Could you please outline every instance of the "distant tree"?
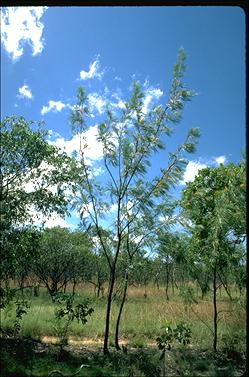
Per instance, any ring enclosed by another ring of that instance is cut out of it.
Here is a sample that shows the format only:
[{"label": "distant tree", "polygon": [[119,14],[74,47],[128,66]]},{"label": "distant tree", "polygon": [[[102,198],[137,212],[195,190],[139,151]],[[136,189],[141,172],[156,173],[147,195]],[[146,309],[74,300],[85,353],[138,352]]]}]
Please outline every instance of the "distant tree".
[{"label": "distant tree", "polygon": [[[73,295],[75,292],[76,286],[78,282],[84,281],[88,281],[92,278],[93,256],[92,250],[93,246],[92,240],[89,234],[81,230],[75,230],[70,232],[69,236],[71,245],[73,245],[73,251],[71,256],[71,260],[69,264],[70,267],[67,272],[64,276],[65,279],[65,283],[69,282],[69,281],[73,283]],[[64,284],[64,288],[66,288],[66,284]]]},{"label": "distant tree", "polygon": [[237,165],[231,164],[226,166],[222,165],[216,168],[205,168],[200,171],[193,182],[188,183],[182,193],[182,198],[181,205],[185,214],[192,223],[192,243],[193,261],[198,265],[203,265],[210,271],[212,278],[213,305],[214,309],[213,324],[213,349],[217,352],[217,328],[218,324],[217,291],[219,284],[222,284],[222,277],[229,266],[235,266],[244,260],[236,257],[236,245],[245,241],[245,197],[246,193],[245,176],[245,162],[243,161]]},{"label": "distant tree", "polygon": [[174,257],[175,251],[177,247],[178,239],[176,235],[170,232],[166,232],[168,233],[161,233],[159,237],[158,252],[159,257],[161,261],[162,265],[161,275],[164,281],[165,289],[166,299],[169,300],[169,295],[168,293],[170,281],[174,284],[173,282],[174,278],[173,273],[174,275],[173,269],[174,271]]},{"label": "distant tree", "polygon": [[[32,276],[32,263],[37,251],[37,247],[39,243],[39,239],[40,235],[39,232],[31,227],[27,227],[22,229],[16,228],[11,231],[5,239],[7,239],[7,246],[5,243],[3,249],[8,250],[7,255],[5,255],[1,262],[1,280],[5,282],[5,286],[9,288],[9,283],[10,279],[16,280],[22,292],[25,287],[26,287],[25,283],[27,283],[27,278]],[[30,286],[32,284],[27,284]]]},{"label": "distant tree", "polygon": [[76,236],[66,228],[55,227],[45,229],[42,233],[37,255],[33,262],[33,268],[36,275],[45,285],[53,301],[58,292],[62,289],[65,284],[71,280],[76,278],[82,268],[83,263],[86,262],[85,252],[87,249],[89,244],[87,238],[83,236],[81,237],[81,243],[80,247],[75,241]]},{"label": "distant tree", "polygon": [[174,262],[173,258],[174,250],[176,246],[176,238],[172,233],[168,233],[160,236],[159,239],[158,253],[162,266],[161,275],[164,281],[165,289],[166,299],[169,300],[169,296],[168,292],[170,281],[171,279],[172,281],[172,271],[174,267]]},{"label": "distant tree", "polygon": [[[33,272],[32,270],[33,260],[36,256],[37,250],[39,244],[40,234],[36,229],[30,228],[25,228],[23,229],[16,229],[12,233],[11,240],[8,244],[9,251],[12,256],[15,256],[15,259],[12,265],[14,268],[11,275],[5,277],[5,281],[9,278],[16,279],[22,292],[25,287],[30,288],[34,286]],[[7,269],[6,272],[8,273],[11,271]],[[10,250],[12,246],[12,250]]]},{"label": "distant tree", "polygon": [[142,286],[144,289],[144,296],[146,299],[148,295],[147,288],[148,286],[151,281],[153,269],[153,260],[148,256],[146,256],[140,253],[140,254],[136,255],[134,258],[131,271],[131,281],[132,281],[137,284]]},{"label": "distant tree", "polygon": [[[181,81],[185,70],[185,53],[182,48],[178,54],[177,61],[174,67],[172,84],[168,103],[164,106],[155,104],[149,111],[144,110],[145,106],[145,95],[138,82],[134,82],[133,91],[131,97],[118,117],[107,107],[106,114],[106,121],[98,125],[98,139],[103,148],[103,162],[106,176],[110,178],[106,185],[104,180],[98,183],[94,175],[94,171],[88,163],[85,153],[87,146],[87,142],[84,133],[86,129],[85,115],[89,115],[87,104],[87,96],[83,88],[79,88],[77,96],[77,102],[71,114],[71,122],[74,131],[81,136],[80,147],[81,162],[86,184],[80,192],[82,197],[78,201],[83,218],[88,213],[88,219],[94,226],[109,267],[109,278],[104,343],[104,353],[108,353],[109,330],[112,299],[115,283],[117,266],[123,243],[127,243],[127,237],[134,240],[138,228],[135,224],[137,220],[146,221],[151,230],[159,217],[168,205],[167,195],[170,187],[179,181],[186,163],[183,157],[183,152],[193,152],[199,133],[198,129],[190,129],[184,143],[180,145],[174,153],[170,153],[168,161],[160,171],[158,175],[153,174],[153,179],[148,175],[152,156],[157,152],[165,148],[165,138],[173,133],[174,128],[170,126],[180,122],[185,102],[190,100],[194,93],[186,88]],[[110,235],[109,239],[104,238],[100,225],[100,219],[107,217],[109,212],[108,224]],[[116,210],[115,214],[110,211],[113,205]]]},{"label": "distant tree", "polygon": [[104,297],[104,290],[105,290],[104,286],[106,282],[108,279],[109,274],[108,273],[108,267],[105,255],[103,253],[101,249],[99,252],[92,252],[91,255],[91,261],[90,269],[91,273],[90,277],[87,281],[91,283],[94,287],[94,291],[97,298],[99,298],[101,293],[101,297]]},{"label": "distant tree", "polygon": [[161,229],[158,233],[157,254],[158,258],[160,262],[159,277],[162,279],[165,286],[165,291],[167,300],[169,300],[168,292],[170,283],[171,282],[173,291],[174,290],[174,286],[178,287],[177,282],[182,286],[184,285],[185,281],[188,277],[188,270],[189,266],[188,262],[188,258],[189,238],[186,234],[178,232],[174,232],[169,229],[165,231]]}]

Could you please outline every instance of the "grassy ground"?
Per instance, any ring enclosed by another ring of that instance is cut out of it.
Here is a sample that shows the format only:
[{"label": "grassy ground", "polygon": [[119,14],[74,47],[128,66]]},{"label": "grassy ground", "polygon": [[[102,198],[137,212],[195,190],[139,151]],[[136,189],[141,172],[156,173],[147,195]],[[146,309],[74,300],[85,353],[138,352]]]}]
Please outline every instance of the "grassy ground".
[{"label": "grassy ground", "polygon": [[[166,300],[164,290],[151,287],[147,288],[147,297],[144,297],[144,289],[131,287],[129,291],[127,301],[125,305],[120,330],[120,337],[122,342],[127,344],[129,349],[128,356],[123,353],[119,356],[114,356],[114,361],[98,359],[102,357],[99,351],[101,346],[104,332],[106,298],[95,298],[91,286],[82,286],[77,290],[76,301],[80,302],[82,298],[90,298],[94,312],[88,322],[83,326],[74,321],[71,326],[69,334],[69,347],[75,349],[93,345],[97,351],[91,357],[91,367],[80,371],[79,376],[121,376],[122,370],[119,370],[115,363],[122,365],[126,370],[126,376],[148,376],[149,366],[145,367],[146,361],[141,361],[141,365],[131,364],[130,356],[136,352],[140,352],[139,357],[151,363],[153,371],[152,377],[163,372],[159,360],[160,354],[156,346],[156,337],[162,333],[162,327],[169,321],[174,325],[184,321],[191,327],[192,335],[191,342],[185,350],[174,345],[167,364],[172,370],[168,376],[174,375],[191,376],[230,376],[241,375],[236,373],[233,367],[234,361],[241,358],[239,365],[245,352],[245,336],[246,310],[237,301],[231,302],[223,290],[218,297],[218,308],[221,312],[218,328],[218,346],[222,361],[220,365],[216,354],[215,358],[211,355],[212,341],[212,335],[207,326],[212,327],[212,316],[213,312],[211,295],[207,295],[204,300],[198,299],[198,304],[193,305],[194,313],[191,308],[186,308],[177,290],[170,294],[170,301]],[[20,337],[27,337],[48,342],[55,339],[56,333],[54,327],[54,311],[55,307],[45,290],[40,290],[40,297],[32,297],[31,306],[21,323]],[[30,362],[32,366],[32,376],[48,376],[48,370],[61,368],[67,376],[75,372],[82,362],[73,356],[66,361],[56,361],[53,352],[49,350],[44,357],[38,353]],[[3,329],[13,326],[14,312],[14,306],[10,306],[1,313],[1,322]],[[114,332],[119,300],[114,300],[112,309],[110,333],[110,346],[114,345]],[[13,351],[11,355],[5,350],[2,364],[14,367],[16,364],[13,360]],[[19,362],[17,366],[26,377],[25,367]],[[11,374],[17,377],[17,370]],[[143,356],[143,352],[147,352],[147,356]],[[194,370],[198,374],[191,374]],[[102,364],[100,370],[98,363]],[[7,372],[6,376],[12,375]],[[117,362],[118,357],[122,359]],[[151,349],[146,351],[147,347]]]},{"label": "grassy ground", "polygon": [[[131,345],[140,342],[142,346],[155,341],[155,338],[160,335],[163,326],[169,321],[174,325],[180,322],[184,322],[191,326],[193,345],[197,346],[210,348],[212,341],[212,335],[207,326],[212,327],[212,320],[213,312],[211,296],[206,296],[204,300],[201,300],[191,308],[186,308],[178,292],[171,296],[169,302],[165,298],[164,290],[152,287],[147,289],[147,298],[144,297],[144,292],[142,288],[130,288],[127,300],[124,309],[120,329],[120,337],[128,341]],[[45,336],[55,336],[54,325],[54,311],[55,307],[45,290],[42,290],[39,297],[32,297],[31,306],[27,314],[23,317],[20,335],[37,339],[41,339]],[[105,298],[95,299],[93,293],[90,288],[87,286],[78,290],[76,300],[80,302],[81,298],[90,297],[94,312],[88,322],[83,326],[75,322],[71,325],[70,336],[75,339],[90,338],[96,340],[103,337],[105,324],[105,312],[106,302]],[[222,291],[222,295],[218,299],[218,310],[221,311],[219,325],[219,337],[220,339],[227,334],[241,334],[242,339],[245,332],[246,314],[245,310],[236,302],[231,302]],[[12,325],[14,316],[14,308],[9,307],[2,314],[1,318],[3,327],[7,327]],[[110,337],[111,343],[113,339],[118,307],[118,301],[114,300],[111,315]]]}]

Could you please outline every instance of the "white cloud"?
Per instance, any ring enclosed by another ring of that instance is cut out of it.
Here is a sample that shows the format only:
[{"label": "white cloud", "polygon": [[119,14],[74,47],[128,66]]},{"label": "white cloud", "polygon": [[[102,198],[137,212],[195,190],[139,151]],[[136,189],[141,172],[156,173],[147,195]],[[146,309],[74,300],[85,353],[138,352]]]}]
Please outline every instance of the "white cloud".
[{"label": "white cloud", "polygon": [[104,169],[101,167],[97,167],[99,168],[94,168],[93,170],[93,174],[95,177],[100,175],[104,173]]},{"label": "white cloud", "polygon": [[[44,182],[46,182],[46,178],[45,178],[48,173],[52,174],[54,170],[54,166],[49,164],[48,163],[43,161],[39,166],[39,172],[38,174],[38,169],[34,169],[28,174],[26,174],[25,179],[23,186],[24,190],[28,193],[34,192],[35,191],[43,187],[44,186]],[[57,185],[51,185],[45,188],[53,194],[57,194]],[[67,189],[67,194],[70,195],[72,191],[68,190]]]},{"label": "white cloud", "polygon": [[20,97],[25,97],[29,99],[32,99],[33,97],[31,90],[28,86],[29,85],[23,85],[23,86],[19,88],[19,91]]},{"label": "white cloud", "polygon": [[102,97],[96,93],[91,93],[93,94],[89,94],[88,99],[90,107],[90,111],[94,111],[95,108],[97,110],[99,114],[103,114],[104,113],[107,102],[106,102],[105,98]]},{"label": "white cloud", "polygon": [[98,56],[95,61],[93,61],[89,66],[89,70],[87,71],[83,71],[85,70],[80,71],[80,79],[83,80],[90,79],[96,77],[100,79],[101,79],[103,75],[103,71],[100,71],[100,67],[99,58]]},{"label": "white cloud", "polygon": [[126,108],[125,103],[123,100],[119,99],[116,99],[119,101],[115,103],[113,102],[112,101],[111,106],[114,108],[124,109]]},{"label": "white cloud", "polygon": [[135,237],[134,237],[132,241],[137,244],[138,244],[143,240],[144,236],[140,235],[139,235]]},{"label": "white cloud", "polygon": [[[97,160],[101,159],[103,155],[103,150],[102,145],[97,139],[98,127],[96,124],[95,126],[91,126],[88,130],[83,133],[83,137],[85,138],[84,144],[86,142],[87,146],[85,150],[84,149],[84,154],[85,158],[92,160]],[[67,154],[71,155],[74,151],[78,152],[80,147],[80,134],[72,136],[74,137],[70,140],[66,140],[62,137],[58,137],[53,141],[48,142],[64,150]],[[97,173],[101,173],[98,170]]]},{"label": "white cloud", "polygon": [[37,211],[36,210],[34,206],[30,206],[29,211],[30,216],[31,220],[30,222],[25,221],[24,225],[30,225],[32,222],[32,225],[39,227],[43,226],[46,228],[51,228],[57,226],[63,227],[64,228],[68,228],[75,229],[76,227],[75,225],[67,222],[65,218],[54,212],[49,215],[51,216],[46,216]]},{"label": "white cloud", "polygon": [[121,99],[122,93],[120,89],[118,89],[117,92],[111,93],[111,98],[114,98],[115,102],[112,100],[110,100],[110,104],[115,110],[115,108],[124,109],[126,108],[125,103],[126,102]]},{"label": "white cloud", "polygon": [[58,214],[53,214],[52,216],[48,218],[43,220],[44,222],[44,227],[51,228],[57,226],[59,226],[65,228],[69,228],[73,229],[77,227],[73,224],[68,223],[65,219],[65,218],[60,217]]},{"label": "white cloud", "polygon": [[212,158],[214,159],[217,165],[224,164],[226,161],[226,157],[224,156],[220,156]]},{"label": "white cloud", "polygon": [[[25,192],[29,193],[34,192],[44,187],[44,183],[46,182],[45,176],[49,173],[53,173],[54,167],[46,162],[42,162],[39,167],[39,174],[37,168],[25,175],[25,181],[22,186]],[[69,227],[71,228],[75,226],[66,222],[66,220],[58,214],[54,212],[50,216],[44,215],[39,211],[38,211],[34,205],[30,205],[28,209],[29,214],[31,220],[26,222],[25,225],[27,225],[31,223],[36,226],[55,227],[53,226]],[[45,183],[46,190],[50,191],[54,196],[57,192],[57,185],[51,185],[47,186]],[[60,187],[65,189],[65,195],[68,196],[72,195],[72,190],[64,185],[64,187]]]},{"label": "white cloud", "polygon": [[51,129],[49,129],[48,132],[48,139],[50,140],[61,137],[61,136],[60,134],[56,132]]},{"label": "white cloud", "polygon": [[126,109],[125,102],[121,100],[120,99],[116,105],[117,107],[121,109],[125,109],[125,107]]},{"label": "white cloud", "polygon": [[186,168],[183,179],[179,184],[183,185],[187,182],[192,182],[195,178],[195,177],[198,173],[198,171],[207,167],[214,167],[221,164],[224,164],[227,160],[226,156],[223,155],[215,157],[202,159],[201,160],[205,162],[195,161],[189,161]]},{"label": "white cloud", "polygon": [[171,216],[165,215],[167,216],[160,215],[158,219],[161,223],[166,223],[166,224],[170,222],[174,217],[175,216]]},{"label": "white cloud", "polygon": [[145,91],[145,95],[144,104],[142,110],[143,113],[146,114],[147,114],[148,110],[149,110],[149,106],[152,100],[157,100],[163,95],[163,91],[159,89],[154,88],[150,88],[146,90]]},{"label": "white cloud", "polygon": [[184,185],[187,182],[192,182],[194,179],[196,175],[198,175],[199,170],[206,168],[208,166],[205,164],[203,164],[196,161],[189,161],[186,168],[183,179],[180,183]]},{"label": "white cloud", "polygon": [[65,104],[60,101],[55,101],[51,100],[48,102],[48,106],[43,106],[41,112],[42,116],[43,115],[51,111],[55,112],[59,112],[64,108],[70,106],[66,104]]},{"label": "white cloud", "polygon": [[45,11],[46,11],[47,7],[38,6],[32,7],[26,7],[23,6],[19,7],[7,7],[1,9],[1,40],[3,45],[7,52],[14,61],[23,55],[23,44],[28,43],[32,49],[32,55],[34,56],[42,52],[44,45],[44,41],[42,36],[44,25],[39,21]]},{"label": "white cloud", "polygon": [[134,206],[134,204],[130,199],[127,203],[127,211],[129,215],[132,215],[133,210]]},{"label": "white cloud", "polygon": [[116,203],[114,203],[110,206],[109,211],[110,213],[114,213],[113,214],[117,212],[118,208],[118,204]]}]

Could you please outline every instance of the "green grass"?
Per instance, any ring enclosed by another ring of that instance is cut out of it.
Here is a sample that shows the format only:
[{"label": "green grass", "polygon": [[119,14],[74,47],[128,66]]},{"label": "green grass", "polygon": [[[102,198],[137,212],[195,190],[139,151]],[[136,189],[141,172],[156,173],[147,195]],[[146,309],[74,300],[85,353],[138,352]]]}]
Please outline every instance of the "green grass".
[{"label": "green grass", "polygon": [[[184,322],[191,326],[192,334],[192,339],[191,343],[193,347],[208,348],[212,348],[212,334],[206,325],[213,326],[212,321],[213,312],[211,295],[206,296],[204,300],[199,300],[199,303],[194,306],[194,310],[202,320],[195,316],[190,309],[186,309],[176,289],[174,296],[171,291],[169,302],[166,300],[163,288],[159,290],[153,287],[147,288],[148,298],[143,297],[143,288],[130,288],[128,297],[123,312],[122,320],[120,326],[120,338],[137,348],[153,343],[162,331],[162,327],[169,321],[174,325],[180,322]],[[22,317],[20,336],[29,337],[36,339],[41,339],[45,336],[55,336],[55,332],[53,327],[55,306],[52,302],[46,291],[41,289],[39,297],[32,297],[31,306],[27,314]],[[75,300],[79,302],[83,298],[90,297],[94,312],[85,325],[79,324],[76,321],[72,323],[69,336],[79,339],[90,338],[94,340],[99,338],[103,338],[105,325],[105,316],[106,302],[105,298],[96,299],[89,288],[84,288],[82,294],[79,290]],[[232,304],[222,291],[222,295],[218,297],[218,309],[223,310],[218,327],[220,343],[226,334],[237,333],[240,329],[241,337],[241,343],[243,343],[243,331],[245,335],[246,314],[242,307],[237,307],[236,301]],[[3,310],[1,314],[1,321],[3,328],[12,327],[14,316],[14,306]],[[118,302],[114,300],[112,307],[110,327],[110,341],[114,342],[115,324],[118,312]]]}]

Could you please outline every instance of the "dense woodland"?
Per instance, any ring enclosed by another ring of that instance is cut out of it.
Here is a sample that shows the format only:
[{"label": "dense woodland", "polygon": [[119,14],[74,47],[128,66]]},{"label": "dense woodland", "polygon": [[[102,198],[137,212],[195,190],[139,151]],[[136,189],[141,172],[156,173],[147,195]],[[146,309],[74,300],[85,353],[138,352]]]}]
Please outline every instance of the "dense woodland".
[{"label": "dense woodland", "polygon": [[[110,375],[145,376],[167,375],[167,356],[172,349],[194,347],[197,355],[200,349],[198,333],[207,340],[206,347],[214,357],[212,375],[228,375],[236,375],[236,362],[241,375],[244,371],[246,272],[245,247],[246,238],[245,211],[246,179],[244,158],[237,164],[230,163],[200,170],[194,181],[185,185],[178,200],[170,195],[170,190],[179,183],[187,162],[186,154],[194,152],[199,136],[199,130],[194,128],[188,131],[185,141],[169,154],[168,164],[160,168],[154,178],[148,175],[153,154],[165,148],[165,139],[175,133],[175,127],[181,120],[185,103],[195,95],[182,81],[185,68],[185,52],[180,50],[174,67],[172,85],[168,102],[165,106],[154,106],[147,114],[143,114],[144,95],[138,83],[134,83],[133,92],[119,118],[107,108],[105,121],[98,126],[98,138],[103,148],[103,167],[106,179],[98,181],[86,156],[87,145],[84,136],[88,118],[87,95],[81,86],[78,91],[76,102],[70,117],[73,132],[79,136],[79,154],[70,157],[50,143],[44,125],[14,116],[7,117],[1,121],[1,308],[2,315],[1,330],[3,343],[14,339],[13,347],[27,337],[38,340],[47,335],[56,335],[59,348],[58,361],[65,362],[66,349],[70,335],[87,336],[101,339],[101,359],[87,362],[90,372],[82,368],[76,374],[98,376]],[[151,330],[137,335],[143,338],[140,353],[142,366],[131,362],[130,334],[136,331],[131,327],[143,304],[148,306],[148,317],[154,320]],[[39,216],[47,218],[54,213],[64,215],[77,210],[81,219],[80,226],[74,230],[58,227],[46,228]],[[32,375],[33,360],[28,370],[11,371],[8,362],[8,353],[5,348],[2,364],[7,376]],[[191,370],[192,359],[187,365],[186,354],[180,372],[172,375],[209,375],[211,368],[204,366],[202,372]],[[113,348],[123,354],[123,370],[113,368],[122,362],[117,360]],[[150,355],[141,353],[149,341],[155,342]],[[37,316],[37,322],[28,329],[24,318]],[[45,309],[44,318],[34,311],[37,303]],[[169,307],[175,307],[170,318],[165,314]],[[217,357],[224,357],[223,364],[218,367]],[[38,375],[57,375],[51,366],[50,372]],[[58,371],[58,375],[73,375],[71,369],[65,373]],[[161,302],[164,306],[161,312],[154,310]],[[205,310],[198,310],[204,303],[208,305]],[[134,301],[137,309],[130,311]],[[177,315],[177,305],[182,306]],[[107,366],[105,359],[111,360]]]}]

